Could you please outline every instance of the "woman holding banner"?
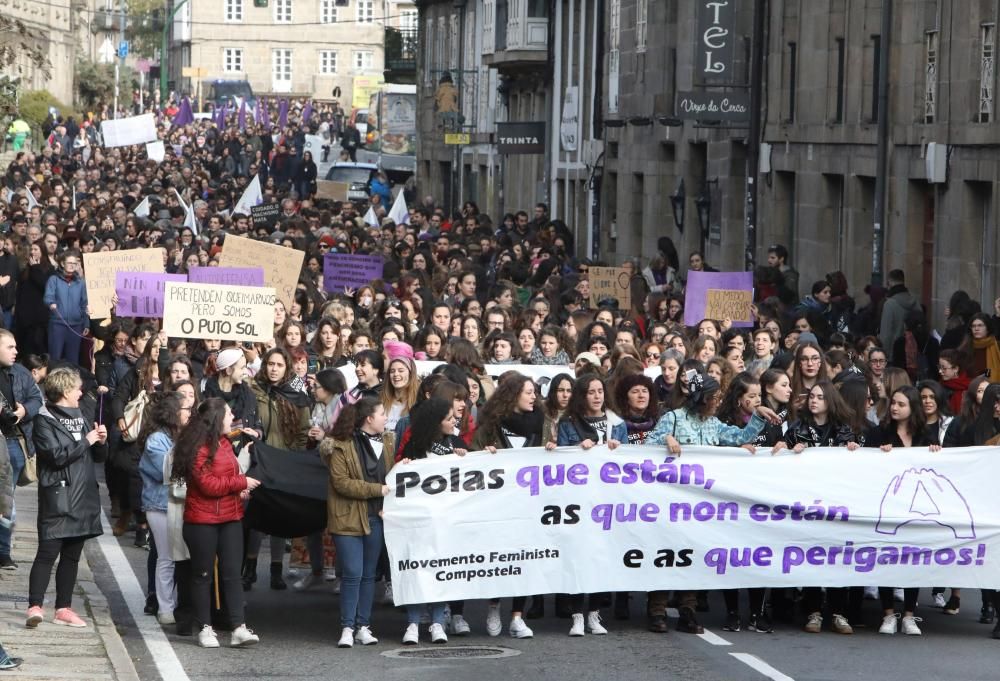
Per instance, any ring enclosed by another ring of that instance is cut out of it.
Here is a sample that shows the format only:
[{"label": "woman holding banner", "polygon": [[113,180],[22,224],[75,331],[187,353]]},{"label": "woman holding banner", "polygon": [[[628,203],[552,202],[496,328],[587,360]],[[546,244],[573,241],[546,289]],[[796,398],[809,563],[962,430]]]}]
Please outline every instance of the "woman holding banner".
[{"label": "woman holding banner", "polygon": [[[912,386],[908,385],[896,389],[889,395],[889,406],[881,428],[881,451],[890,453],[894,447],[929,447],[931,452],[941,451],[941,445],[928,434],[919,391]],[[879,629],[880,634],[893,635],[900,628],[904,634],[920,636],[922,633],[917,623],[922,620],[914,616],[919,590],[915,587],[903,589],[904,595],[904,612],[902,618],[895,612],[893,591],[892,587],[879,587],[879,596],[883,610],[883,619]],[[991,402],[989,416],[991,421],[994,415]],[[977,436],[979,430],[977,421]],[[987,603],[990,599],[984,598]]]},{"label": "woman holding banner", "polygon": [[378,640],[371,632],[370,621],[374,592],[375,573],[383,545],[383,528],[381,515],[384,496],[388,494],[387,476],[394,463],[394,435],[385,431],[386,415],[381,403],[376,396],[366,396],[343,410],[330,437],[324,439],[320,446],[320,452],[330,471],[328,503],[328,529],[332,534],[343,573],[340,597],[341,635],[337,647],[352,648],[355,642],[365,645],[377,644]]},{"label": "woman holding banner", "polygon": [[[494,453],[501,449],[536,447],[542,445],[542,435],[544,412],[538,404],[535,385],[529,377],[516,373],[509,373],[500,383],[496,391],[479,412],[480,419],[471,446],[472,451],[484,450]],[[513,638],[533,638],[533,631],[527,626],[522,617],[527,597],[521,596],[512,598],[510,633]],[[493,599],[489,605],[486,627],[490,636],[498,636],[502,631],[499,599]]]},{"label": "woman holding banner", "polygon": [[[553,449],[557,446],[580,446],[586,450],[603,443],[613,450],[627,439],[627,428],[625,423],[606,408],[604,382],[595,374],[586,374],[576,380],[565,415],[559,420],[557,442],[547,444],[545,449]],[[584,636],[585,629],[596,635],[606,635],[608,630],[602,625],[599,609],[602,603],[610,596],[606,593],[586,594],[574,594],[571,598],[572,625],[568,635],[575,637]],[[584,610],[585,599],[588,603],[585,628]]]}]

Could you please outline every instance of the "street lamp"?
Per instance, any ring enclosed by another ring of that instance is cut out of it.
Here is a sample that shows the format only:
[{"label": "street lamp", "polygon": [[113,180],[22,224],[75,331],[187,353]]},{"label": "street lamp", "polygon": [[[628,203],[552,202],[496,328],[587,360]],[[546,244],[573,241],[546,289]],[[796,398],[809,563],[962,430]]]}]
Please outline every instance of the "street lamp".
[{"label": "street lamp", "polygon": [[718,184],[718,179],[716,178],[704,182],[702,193],[695,199],[695,203],[700,227],[700,246],[701,252],[704,258],[706,242],[710,227],[712,198],[711,197],[711,184]]},{"label": "street lamp", "polygon": [[675,225],[678,231],[683,234],[684,228],[685,208],[686,194],[685,190],[684,179],[681,178],[674,193],[670,196],[672,207]]}]

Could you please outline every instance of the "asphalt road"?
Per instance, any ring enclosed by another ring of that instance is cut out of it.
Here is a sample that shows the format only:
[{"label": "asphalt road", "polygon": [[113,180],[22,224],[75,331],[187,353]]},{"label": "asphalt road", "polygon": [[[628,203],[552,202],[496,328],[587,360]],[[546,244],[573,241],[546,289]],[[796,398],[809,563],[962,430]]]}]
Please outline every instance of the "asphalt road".
[{"label": "asphalt road", "polygon": [[[485,635],[485,603],[469,603],[466,615],[474,630],[470,637],[452,638],[447,646],[422,645],[419,654],[434,655],[429,659],[386,656],[389,651],[403,651],[408,655],[417,650],[399,643],[407,621],[401,609],[377,604],[373,616],[374,633],[381,639],[379,645],[342,651],[335,646],[339,633],[338,600],[328,584],[311,592],[273,591],[268,588],[266,542],[261,557],[260,579],[248,596],[247,623],[261,635],[261,645],[247,650],[200,650],[194,639],[162,634],[153,617],[142,615],[143,600],[138,585],[145,585],[147,551],[133,547],[131,534],[118,540],[107,535],[99,542],[88,542],[87,554],[98,585],[107,595],[114,619],[142,680],[207,681],[236,678],[281,679],[379,678],[411,681],[451,679],[505,680],[521,678],[583,681],[616,678],[638,680],[672,678],[705,681],[807,680],[886,679],[960,679],[964,681],[996,681],[1000,642],[989,637],[992,626],[978,624],[979,593],[967,590],[959,616],[946,616],[931,607],[919,607],[923,637],[877,635],[878,605],[868,600],[864,613],[867,626],[848,637],[826,632],[812,636],[788,625],[771,634],[721,631],[724,612],[721,593],[710,594],[711,612],[699,616],[709,631],[702,637],[673,632],[663,636],[645,631],[644,595],[633,594],[631,621],[616,621],[606,612],[607,637],[568,638],[569,621],[553,617],[551,599],[546,603],[550,617],[529,622],[536,635],[532,640],[512,640],[505,634],[495,639]],[[463,646],[501,646],[510,656],[496,659],[448,658]],[[930,603],[930,591],[921,592],[921,603]]]}]

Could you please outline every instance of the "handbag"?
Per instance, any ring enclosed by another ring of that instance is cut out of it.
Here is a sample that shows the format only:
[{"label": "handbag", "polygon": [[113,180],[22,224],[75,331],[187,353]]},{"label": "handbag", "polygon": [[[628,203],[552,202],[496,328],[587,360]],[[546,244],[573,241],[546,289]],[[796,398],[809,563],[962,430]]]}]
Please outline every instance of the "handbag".
[{"label": "handbag", "polygon": [[37,460],[35,455],[29,454],[23,437],[19,437],[21,448],[25,456],[25,460],[24,465],[21,470],[16,484],[19,488],[37,482],[38,478],[37,473]]},{"label": "handbag", "polygon": [[55,516],[63,516],[68,515],[70,511],[69,490],[70,489],[66,480],[62,480],[56,485],[41,488],[42,500],[48,515]]},{"label": "handbag", "polygon": [[125,428],[121,431],[122,440],[129,443],[135,442],[138,438],[142,429],[143,421],[149,400],[149,394],[143,389],[137,396],[126,404],[123,413],[123,420],[125,424]]}]

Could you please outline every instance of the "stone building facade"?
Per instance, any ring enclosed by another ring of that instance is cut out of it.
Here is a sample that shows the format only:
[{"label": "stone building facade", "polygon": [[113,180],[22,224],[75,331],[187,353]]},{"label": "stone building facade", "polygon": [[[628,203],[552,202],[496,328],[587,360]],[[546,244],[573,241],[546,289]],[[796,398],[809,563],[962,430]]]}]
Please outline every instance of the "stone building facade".
[{"label": "stone building facade", "polygon": [[[950,293],[962,287],[989,309],[998,293],[997,183],[1000,171],[996,149],[1000,136],[994,101],[997,4],[985,1],[894,0],[890,42],[888,182],[883,271],[900,268],[907,273],[909,287],[929,307],[938,326]],[[772,242],[788,245],[793,265],[801,271],[802,295],[829,271],[842,270],[858,296],[871,278],[877,138],[878,49],[881,31],[881,0],[771,0],[767,5],[763,135],[756,256],[759,262]],[[607,45],[619,44],[620,74],[612,79],[605,52],[604,91],[617,81],[618,112],[610,109],[613,97],[605,95],[606,118],[624,120],[624,127],[606,127],[601,253],[608,259],[651,253],[658,235],[671,236],[684,256],[701,245],[695,198],[703,197],[711,203],[707,261],[720,269],[743,269],[746,129],[715,130],[687,121],[680,127],[631,124],[634,118],[675,115],[676,92],[698,88],[692,80],[697,3],[663,3],[650,0],[606,0]],[[752,3],[737,4],[736,85],[748,84]],[[684,233],[675,227],[671,198],[682,178],[687,189]]]},{"label": "stone building facade", "polygon": [[[48,76],[22,55],[4,73],[12,77],[21,76],[21,91],[45,89],[66,105],[71,105],[74,98],[74,67],[78,52],[77,34],[89,13],[87,0],[74,0],[62,3],[32,2],[25,0],[0,0],[0,13],[7,18],[20,20],[37,38],[36,42],[51,64]],[[0,41],[21,41],[20,37],[0,34]]]},{"label": "stone building facade", "polygon": [[341,89],[341,101],[350,102],[355,78],[374,79],[382,77],[384,66],[384,28],[388,20],[393,25],[416,21],[416,11],[412,3],[386,2],[375,0],[270,0],[265,7],[257,7],[253,0],[217,0],[213,2],[189,2],[178,10],[172,29],[170,79],[181,90],[193,93],[195,84],[181,74],[183,67],[194,66],[208,69],[204,79],[247,79],[257,94],[311,97],[324,100],[331,99],[334,87]]}]

